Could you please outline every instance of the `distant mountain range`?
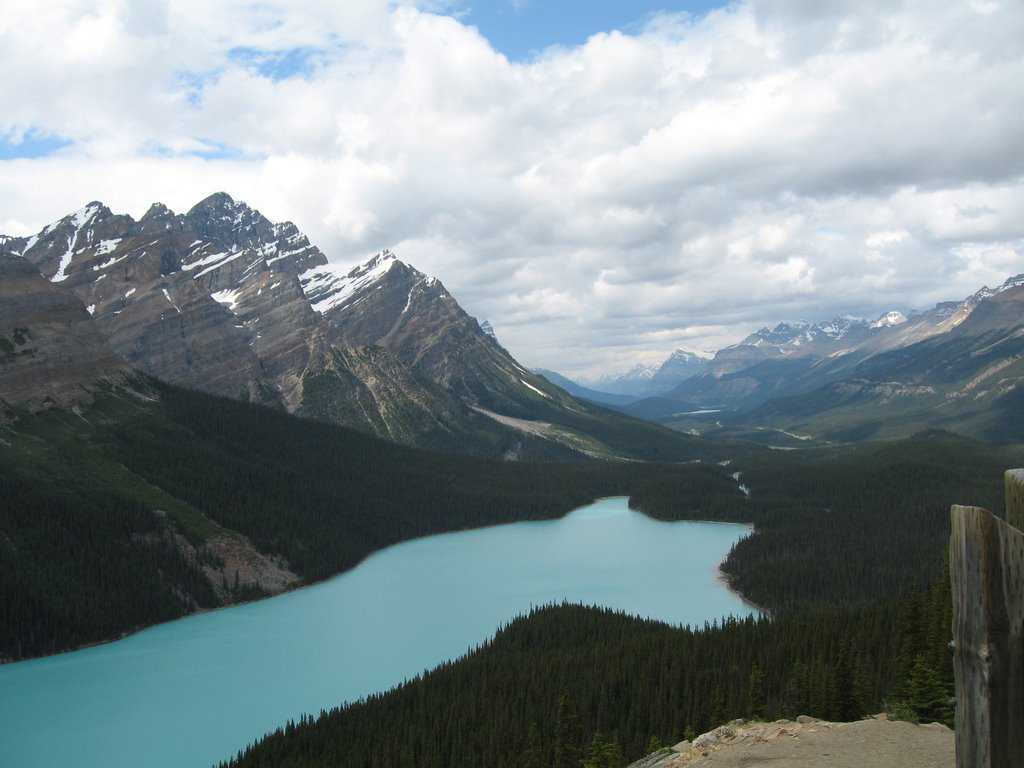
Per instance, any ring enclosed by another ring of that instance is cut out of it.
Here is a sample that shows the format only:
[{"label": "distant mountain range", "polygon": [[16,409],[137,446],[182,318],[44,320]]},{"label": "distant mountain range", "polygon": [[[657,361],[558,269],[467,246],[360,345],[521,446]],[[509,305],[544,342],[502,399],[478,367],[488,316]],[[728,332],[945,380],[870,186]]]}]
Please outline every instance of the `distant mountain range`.
[{"label": "distant mountain range", "polygon": [[627,413],[707,435],[725,423],[732,429],[783,431],[830,440],[851,440],[903,436],[921,428],[940,427],[987,439],[1024,439],[1024,287],[1024,275],[1017,275],[994,289],[984,287],[963,300],[940,303],[930,310],[908,316],[892,310],[874,322],[845,316],[821,323],[784,323],[752,333],[739,343],[717,351],[697,373],[661,393],[626,404],[605,401]]},{"label": "distant mountain range", "polygon": [[276,223],[220,192],[179,215],[156,203],[138,222],[94,202],[25,238],[0,237],[0,398],[9,409],[75,405],[93,388],[112,385],[137,370],[168,382],[357,428],[403,444],[510,457],[591,455],[642,458],[692,457],[695,449],[678,433],[611,413],[598,404],[681,431],[708,434],[718,430],[761,439],[766,428],[833,441],[898,436],[920,428],[939,426],[990,440],[1024,436],[1020,417],[1024,275],[910,317],[893,310],[872,322],[850,317],[767,326],[711,356],[679,349],[658,366],[638,366],[624,374],[574,382],[551,371],[528,372],[497,341],[489,324],[470,317],[441,284],[384,250],[353,269],[339,269],[290,222]]},{"label": "distant mountain range", "polygon": [[339,269],[290,222],[273,223],[247,205],[219,192],[179,215],[155,203],[138,222],[95,201],[26,238],[0,237],[6,303],[0,333],[0,397],[10,406],[35,408],[72,403],[98,384],[136,370],[168,382],[349,426],[408,445],[507,456],[569,456],[579,452],[607,456],[689,455],[691,449],[678,434],[582,403],[541,377],[524,369],[496,340],[491,329],[467,315],[438,279],[426,276],[385,250],[351,270]]},{"label": "distant mountain range", "polygon": [[701,371],[712,356],[708,353],[695,352],[683,349],[677,349],[659,365],[638,364],[624,372],[604,375],[596,378],[578,377],[574,380],[552,371],[540,368],[536,371],[578,397],[605,404],[624,405],[644,398],[663,394]]}]

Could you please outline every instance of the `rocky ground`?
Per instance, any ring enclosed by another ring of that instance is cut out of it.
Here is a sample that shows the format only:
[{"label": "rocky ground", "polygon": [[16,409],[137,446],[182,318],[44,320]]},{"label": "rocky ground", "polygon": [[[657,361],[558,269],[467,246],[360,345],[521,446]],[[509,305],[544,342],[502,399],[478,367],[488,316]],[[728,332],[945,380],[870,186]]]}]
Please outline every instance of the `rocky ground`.
[{"label": "rocky ground", "polygon": [[891,721],[882,716],[849,723],[834,723],[801,716],[797,721],[781,720],[770,723],[736,720],[698,737],[691,742],[683,741],[664,754],[655,754],[633,764],[630,768],[681,768],[685,766],[709,766],[713,768],[755,768],[762,766],[773,768],[952,768],[956,765],[953,731],[940,724],[918,725],[902,721]]}]

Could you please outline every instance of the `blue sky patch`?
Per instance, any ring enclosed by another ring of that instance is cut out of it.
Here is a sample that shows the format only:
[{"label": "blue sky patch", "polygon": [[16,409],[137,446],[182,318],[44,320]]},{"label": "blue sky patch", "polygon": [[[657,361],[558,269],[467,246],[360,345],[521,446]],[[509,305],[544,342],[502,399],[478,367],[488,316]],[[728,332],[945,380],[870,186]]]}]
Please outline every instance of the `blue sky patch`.
[{"label": "blue sky patch", "polygon": [[304,77],[313,73],[315,52],[314,48],[302,47],[277,51],[266,51],[248,47],[238,47],[230,50],[228,55],[231,60],[239,65],[253,70],[261,76],[276,81],[297,77]]},{"label": "blue sky patch", "polygon": [[686,11],[699,18],[714,9],[728,5],[721,0],[641,0],[626,2],[619,0],[561,0],[557,3],[546,0],[499,0],[491,2],[461,0],[451,8],[451,13],[467,25],[475,26],[494,48],[513,61],[527,60],[544,49],[554,45],[573,47],[580,45],[595,34],[617,29],[625,33],[635,32],[653,15],[659,12],[677,13]]},{"label": "blue sky patch", "polygon": [[0,137],[0,160],[27,159],[46,157],[72,144],[72,141],[55,136],[29,131],[22,136],[20,141],[14,141],[10,135]]}]

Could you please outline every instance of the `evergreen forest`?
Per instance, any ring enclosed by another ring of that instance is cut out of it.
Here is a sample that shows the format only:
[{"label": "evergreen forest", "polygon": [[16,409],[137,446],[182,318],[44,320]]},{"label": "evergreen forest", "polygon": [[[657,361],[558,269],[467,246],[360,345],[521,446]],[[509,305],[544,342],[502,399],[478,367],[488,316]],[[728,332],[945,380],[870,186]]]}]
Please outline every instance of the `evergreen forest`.
[{"label": "evergreen forest", "polygon": [[54,410],[19,417],[0,430],[0,659],[17,660],[111,639],[143,626],[223,603],[264,595],[259,584],[224,584],[218,594],[201,569],[216,558],[205,545],[218,537],[243,534],[261,551],[281,560],[307,584],[349,569],[375,550],[414,537],[514,521],[556,518],[601,496],[626,495],[653,479],[670,477],[687,488],[689,511],[695,514],[703,498],[743,498],[734,481],[716,465],[586,461],[514,462],[406,448],[345,428],[146,380],[139,383],[148,398],[114,392],[78,412]]},{"label": "evergreen forest", "polygon": [[834,720],[853,720],[887,705],[902,717],[950,722],[949,691],[952,681],[945,636],[949,626],[948,584],[863,607],[798,613],[774,619],[728,620],[698,629],[673,627],[600,609],[569,605],[545,607],[502,628],[494,639],[459,661],[441,666],[394,690],[285,726],[244,751],[220,768],[303,768],[321,766],[444,768],[453,765],[492,765],[513,768],[619,766],[735,718],[774,719],[808,714]]},{"label": "evergreen forest", "polygon": [[735,546],[722,566],[732,585],[765,612],[764,618],[680,629],[583,605],[548,606],[513,620],[474,652],[395,689],[283,727],[224,764],[243,766],[619,765],[735,717],[790,717],[801,714],[844,720],[888,708],[910,718],[950,721],[949,592],[944,575],[951,503],[963,503],[1003,510],[1003,469],[1024,465],[1024,446],[983,444],[946,432],[928,431],[900,441],[779,452],[745,442],[694,444],[695,460],[665,463],[591,460],[507,461],[405,448],[347,429],[141,379],[134,394],[113,390],[81,410],[22,414],[0,427],[0,659],[17,660],[108,640],[149,624],[265,593],[259,584],[211,584],[202,567],[216,563],[209,543],[240,534],[309,583],[353,567],[374,550],[415,536],[515,521],[556,518],[601,496],[629,495],[631,508],[663,520],[698,519],[752,524],[755,531]]}]

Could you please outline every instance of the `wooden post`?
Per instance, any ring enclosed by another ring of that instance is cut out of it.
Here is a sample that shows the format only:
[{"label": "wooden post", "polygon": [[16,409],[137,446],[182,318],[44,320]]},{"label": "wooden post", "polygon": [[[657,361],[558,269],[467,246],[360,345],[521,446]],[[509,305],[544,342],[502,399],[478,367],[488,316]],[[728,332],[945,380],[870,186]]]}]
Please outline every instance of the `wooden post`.
[{"label": "wooden post", "polygon": [[1024,469],[1010,469],[1005,472],[1006,504],[1006,521],[1019,530],[1024,532]]},{"label": "wooden post", "polygon": [[[1024,532],[980,508],[954,505],[951,511],[950,571],[953,606],[954,670],[956,689],[956,752],[958,768],[1019,768],[1024,765]],[[1024,522],[1024,470],[1011,470],[1006,473],[1007,517],[1019,525]]]}]

